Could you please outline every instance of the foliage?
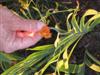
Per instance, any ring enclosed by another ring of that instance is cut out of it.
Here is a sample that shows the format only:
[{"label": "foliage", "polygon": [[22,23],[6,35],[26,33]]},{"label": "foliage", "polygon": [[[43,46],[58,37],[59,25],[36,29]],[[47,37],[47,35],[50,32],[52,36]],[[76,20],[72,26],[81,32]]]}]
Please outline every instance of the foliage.
[{"label": "foliage", "polygon": [[[0,57],[1,61],[0,59],[1,64],[5,62],[10,63],[13,61],[17,61],[19,60],[19,62],[15,64],[11,67],[10,67],[8,63],[9,68],[4,69],[4,72],[0,75],[32,75],[30,74],[39,75],[43,75],[44,73],[49,67],[53,69],[55,75],[60,75],[60,72],[62,72],[66,75],[70,75],[70,73],[77,73],[77,75],[84,75],[85,67],[86,66],[87,66],[92,69],[98,72],[100,72],[100,61],[98,60],[89,53],[87,49],[85,50],[84,59],[83,63],[79,64],[74,64],[70,63],[71,56],[73,55],[73,50],[74,52],[75,48],[84,35],[90,32],[94,29],[94,27],[100,24],[100,12],[97,11],[93,9],[89,9],[85,12],[81,18],[78,16],[79,8],[79,4],[77,1],[77,7],[75,8],[66,8],[61,10],[59,9],[60,5],[60,3],[56,2],[54,2],[55,6],[54,8],[48,8],[48,7],[49,1],[45,0],[44,0],[45,2],[43,3],[48,3],[48,4],[43,4],[39,5],[39,1],[41,4],[41,0],[36,2],[32,0],[29,1],[31,2],[26,1],[25,3],[23,0],[19,0],[22,5],[23,9],[21,8],[22,15],[28,19],[31,19],[36,17],[42,21],[48,24],[49,24],[53,21],[52,20],[48,18],[53,17],[56,19],[55,15],[59,15],[59,16],[64,15],[66,18],[66,29],[64,29],[60,28],[57,22],[55,23],[55,27],[50,27],[51,29],[56,31],[57,33],[57,37],[54,43],[55,44],[53,44],[38,46],[34,48],[29,48],[26,50],[31,51],[29,50],[35,51],[27,57],[22,60],[22,59],[18,59],[21,58],[17,56],[17,58],[13,57],[12,58],[12,54],[8,54],[2,53],[1,52]],[[34,10],[34,12],[35,10],[37,15],[34,17],[30,11],[30,8]],[[95,64],[91,62],[92,59],[95,63]],[[90,18],[86,19],[89,15]],[[1,65],[1,67],[4,67],[4,65]],[[69,13],[68,15],[64,13]],[[87,59],[90,58],[91,60]],[[71,48],[70,50],[68,49]],[[62,14],[60,15],[58,14]],[[14,56],[16,56],[15,54]],[[9,55],[9,58],[8,56]]]}]

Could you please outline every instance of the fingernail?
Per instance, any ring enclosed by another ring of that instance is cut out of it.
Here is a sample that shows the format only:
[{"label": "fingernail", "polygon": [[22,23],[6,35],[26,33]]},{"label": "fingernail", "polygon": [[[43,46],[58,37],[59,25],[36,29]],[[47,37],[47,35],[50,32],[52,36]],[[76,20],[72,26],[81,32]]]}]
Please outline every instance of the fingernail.
[{"label": "fingernail", "polygon": [[37,21],[36,24],[37,30],[41,30],[46,24],[40,21]]}]

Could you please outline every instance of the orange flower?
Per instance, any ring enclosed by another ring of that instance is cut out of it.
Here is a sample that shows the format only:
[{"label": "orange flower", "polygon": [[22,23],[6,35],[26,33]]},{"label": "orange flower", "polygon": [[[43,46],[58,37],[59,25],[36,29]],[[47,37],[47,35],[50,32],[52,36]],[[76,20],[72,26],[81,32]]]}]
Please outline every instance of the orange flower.
[{"label": "orange flower", "polygon": [[49,27],[48,26],[44,26],[39,32],[41,36],[47,39],[51,37],[51,33]]}]

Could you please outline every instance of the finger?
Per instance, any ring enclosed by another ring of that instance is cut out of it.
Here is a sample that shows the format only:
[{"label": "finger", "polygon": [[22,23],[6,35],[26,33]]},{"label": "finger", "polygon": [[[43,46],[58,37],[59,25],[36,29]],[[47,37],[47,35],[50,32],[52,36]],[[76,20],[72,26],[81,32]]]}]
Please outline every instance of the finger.
[{"label": "finger", "polygon": [[0,14],[1,12],[0,17],[1,15],[2,19],[4,19],[2,22],[2,24],[4,24],[6,29],[12,30],[13,31],[17,30],[26,31],[31,31],[29,32],[33,31],[37,31],[41,29],[44,25],[47,25],[45,24],[44,23],[37,20],[31,20],[23,19],[22,17],[18,16],[18,13],[16,16],[16,14],[5,7],[0,7]]},{"label": "finger", "polygon": [[3,17],[1,18],[5,20],[2,22],[8,22],[6,23],[11,22],[12,23],[18,19],[24,19],[22,18],[18,15],[18,14],[13,11],[9,9],[5,6],[1,6],[0,4],[0,17]]},{"label": "finger", "polygon": [[23,49],[31,46],[34,45],[42,38],[41,35],[37,34],[32,38],[32,37],[16,38],[12,45],[12,48],[10,48],[4,52],[8,53],[11,53],[15,51]]},{"label": "finger", "polygon": [[37,20],[27,20],[26,19],[19,21],[15,21],[14,25],[13,26],[13,30],[16,31],[14,30],[19,31],[23,31],[32,32],[36,32],[42,29],[42,27],[46,25],[45,23],[44,25],[44,23]]}]

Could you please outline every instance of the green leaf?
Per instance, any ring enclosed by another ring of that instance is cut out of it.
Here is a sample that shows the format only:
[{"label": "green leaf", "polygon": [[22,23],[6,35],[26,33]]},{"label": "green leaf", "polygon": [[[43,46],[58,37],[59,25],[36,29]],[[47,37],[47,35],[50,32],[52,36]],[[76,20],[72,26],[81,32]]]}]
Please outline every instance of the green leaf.
[{"label": "green leaf", "polygon": [[78,65],[76,64],[69,64],[69,70],[66,70],[64,66],[64,61],[62,60],[60,60],[57,65],[57,67],[61,73],[62,72],[69,73],[67,72],[75,74],[73,73],[79,73],[83,71],[85,65],[84,64],[84,63]]},{"label": "green leaf", "polygon": [[84,63],[78,65],[76,64],[70,64],[69,67],[69,72],[72,73],[80,73],[84,67]]},{"label": "green leaf", "polygon": [[51,14],[50,10],[47,11],[45,16],[47,17],[51,15],[52,13]]},{"label": "green leaf", "polygon": [[77,40],[71,50],[68,56],[68,62],[69,60],[70,59],[73,52],[75,48],[79,42],[82,37],[82,36],[77,39],[75,40]]},{"label": "green leaf", "polygon": [[99,18],[95,20],[94,20],[90,26],[90,30],[92,30],[96,25],[100,24],[100,18]]},{"label": "green leaf", "polygon": [[33,6],[32,8],[36,11],[37,11],[41,19],[43,17],[41,13],[38,8]]},{"label": "green leaf", "polygon": [[3,53],[4,52],[0,52],[0,63],[1,61],[6,62],[12,62],[12,60],[18,60],[14,57],[12,56],[14,55]]},{"label": "green leaf", "polygon": [[99,12],[93,9],[88,9],[83,16],[94,15],[98,13]]},{"label": "green leaf", "polygon": [[85,20],[86,16],[93,15],[97,14],[98,12],[96,10],[92,9],[88,9],[85,13],[80,20],[80,27],[81,31],[85,31],[86,30],[85,27]]},{"label": "green leaf", "polygon": [[67,52],[68,54],[67,50],[69,49],[65,49],[66,54],[65,57],[63,55],[63,59],[64,58],[66,57],[67,58],[63,60],[66,61],[64,63],[65,69],[68,69],[69,71],[69,66],[68,62],[69,64],[69,59],[70,59],[73,52],[75,48],[79,41],[80,41],[81,37],[75,42],[75,43],[70,52],[69,53],[68,55]]},{"label": "green leaf", "polygon": [[56,39],[54,43],[54,46],[57,47],[59,42],[60,42],[60,39],[59,34],[58,32]]},{"label": "green leaf", "polygon": [[[56,46],[55,52],[53,56],[49,61],[42,69],[40,75],[42,75],[47,68],[50,64],[54,63],[59,56],[60,55],[66,50],[64,49],[66,49],[79,38],[81,34],[72,34],[66,37],[66,38],[62,40],[58,46],[57,48]],[[64,44],[64,46],[61,50],[61,48]]]},{"label": "green leaf", "polygon": [[59,60],[57,63],[57,67],[56,65],[57,69],[59,69],[59,71],[64,72],[65,72],[64,61],[63,60]]},{"label": "green leaf", "polygon": [[69,20],[73,13],[71,13],[67,16],[66,25],[67,23],[67,28],[68,32],[71,31],[71,23],[70,25]]},{"label": "green leaf", "polygon": [[52,43],[51,45],[47,45],[39,46],[32,48],[25,49],[28,50],[32,50],[37,51],[46,50],[54,48],[54,45]]},{"label": "green leaf", "polygon": [[64,39],[59,42],[58,47],[54,50],[56,51],[62,46],[67,43],[71,41],[73,38],[73,40],[78,38],[78,37],[82,35],[83,34],[68,34],[70,35],[64,38]]},{"label": "green leaf", "polygon": [[88,20],[89,21],[85,23],[87,24],[85,24],[87,29],[91,26],[92,21],[96,20],[96,19],[100,18],[100,13],[99,13],[95,15]]},{"label": "green leaf", "polygon": [[88,55],[89,59],[90,57],[96,64],[100,65],[100,61],[98,60],[88,52],[88,51],[87,49],[85,53]]},{"label": "green leaf", "polygon": [[80,29],[78,23],[76,19],[76,14],[73,14],[72,18],[71,23],[75,32],[76,33],[80,32]]},{"label": "green leaf", "polygon": [[24,13],[26,12],[22,9],[20,9],[20,11],[23,15],[25,18],[29,19],[29,15],[28,17],[27,13]]},{"label": "green leaf", "polygon": [[[30,55],[24,60],[16,64],[7,70],[3,73],[0,75],[12,75],[19,74],[25,71],[26,70],[28,70],[26,69],[34,65],[40,61],[45,57],[49,55],[50,53],[51,55],[53,50],[45,50],[47,51],[42,51],[36,52]],[[45,61],[47,61],[46,59]]]},{"label": "green leaf", "polygon": [[93,70],[97,72],[100,72],[100,65],[98,65],[91,63],[91,62],[85,55],[85,57],[84,61],[87,66]]}]

